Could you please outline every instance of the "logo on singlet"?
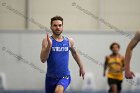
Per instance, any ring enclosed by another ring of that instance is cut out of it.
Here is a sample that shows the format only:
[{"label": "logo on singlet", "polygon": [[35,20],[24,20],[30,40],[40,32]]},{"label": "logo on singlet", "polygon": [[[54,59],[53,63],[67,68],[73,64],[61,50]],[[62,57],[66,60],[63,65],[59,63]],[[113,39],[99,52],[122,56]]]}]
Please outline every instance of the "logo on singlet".
[{"label": "logo on singlet", "polygon": [[52,51],[68,51],[68,47],[52,47]]}]

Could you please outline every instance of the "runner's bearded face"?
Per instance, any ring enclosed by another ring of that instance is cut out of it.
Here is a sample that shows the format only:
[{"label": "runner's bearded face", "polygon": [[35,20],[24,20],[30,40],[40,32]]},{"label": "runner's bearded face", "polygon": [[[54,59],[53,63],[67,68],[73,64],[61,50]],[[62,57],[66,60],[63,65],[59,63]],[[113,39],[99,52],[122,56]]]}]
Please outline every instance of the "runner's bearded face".
[{"label": "runner's bearded face", "polygon": [[62,21],[58,20],[55,20],[52,22],[51,29],[54,35],[58,36],[62,34],[61,33],[63,32],[63,25]]}]

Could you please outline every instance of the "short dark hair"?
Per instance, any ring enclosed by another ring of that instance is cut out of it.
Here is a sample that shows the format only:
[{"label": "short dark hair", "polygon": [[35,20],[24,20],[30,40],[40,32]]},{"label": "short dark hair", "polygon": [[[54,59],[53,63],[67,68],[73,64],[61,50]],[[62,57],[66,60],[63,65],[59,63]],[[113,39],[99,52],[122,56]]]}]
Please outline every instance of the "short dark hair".
[{"label": "short dark hair", "polygon": [[50,23],[52,26],[52,22],[56,20],[58,20],[62,21],[62,25],[63,23],[63,18],[60,16],[55,16],[51,18],[51,23]]},{"label": "short dark hair", "polygon": [[116,45],[117,45],[120,50],[120,46],[117,42],[113,42],[110,46],[110,50],[112,50],[113,46]]}]

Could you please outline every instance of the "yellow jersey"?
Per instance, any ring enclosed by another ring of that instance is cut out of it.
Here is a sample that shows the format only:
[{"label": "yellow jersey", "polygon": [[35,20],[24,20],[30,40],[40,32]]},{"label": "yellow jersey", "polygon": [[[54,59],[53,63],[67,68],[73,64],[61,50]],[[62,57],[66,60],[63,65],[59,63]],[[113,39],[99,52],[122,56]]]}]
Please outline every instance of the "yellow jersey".
[{"label": "yellow jersey", "polygon": [[107,64],[108,72],[107,77],[110,78],[114,79],[123,80],[123,76],[124,62],[124,58],[122,56],[114,57],[109,56],[108,59],[107,63],[108,65]]}]

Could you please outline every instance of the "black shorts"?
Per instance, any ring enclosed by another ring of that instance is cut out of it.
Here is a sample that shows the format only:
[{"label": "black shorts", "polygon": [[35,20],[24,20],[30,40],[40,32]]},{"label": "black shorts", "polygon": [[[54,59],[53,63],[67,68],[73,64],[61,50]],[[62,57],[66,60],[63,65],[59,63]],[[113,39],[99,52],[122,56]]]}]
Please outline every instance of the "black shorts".
[{"label": "black shorts", "polygon": [[114,85],[114,84],[118,86],[117,87],[118,91],[121,91],[122,87],[122,80],[115,79],[109,78],[108,77],[108,82],[109,86]]}]

